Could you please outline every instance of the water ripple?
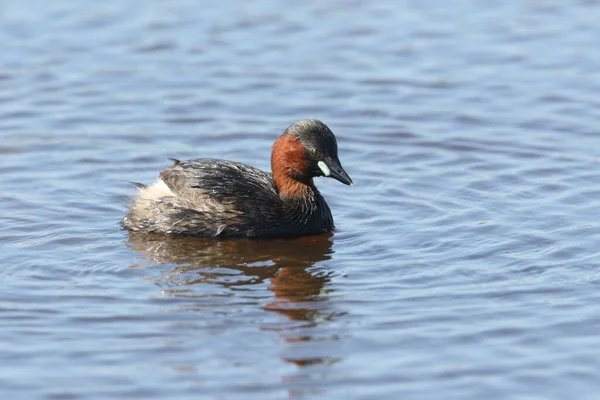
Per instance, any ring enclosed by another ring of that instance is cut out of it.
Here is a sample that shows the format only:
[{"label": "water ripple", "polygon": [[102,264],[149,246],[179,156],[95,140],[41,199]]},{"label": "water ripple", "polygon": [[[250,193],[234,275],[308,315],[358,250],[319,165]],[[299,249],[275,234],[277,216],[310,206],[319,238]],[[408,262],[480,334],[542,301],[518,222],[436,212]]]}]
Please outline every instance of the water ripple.
[{"label": "water ripple", "polygon": [[[597,124],[600,59],[596,51],[599,5],[592,1],[565,3],[456,3],[453,8],[422,2],[255,2],[250,9],[227,1],[200,8],[190,0],[147,4],[109,1],[99,5],[87,2],[38,4],[9,1],[1,7],[3,55],[0,60],[0,247],[3,254],[0,351],[7,362],[0,370],[0,386],[6,398],[188,398],[199,394],[212,398],[440,398],[568,398],[577,386],[577,398],[597,398],[598,271],[600,185]],[[126,234],[117,225],[134,190],[128,181],[152,182],[170,158],[224,157],[268,169],[272,141],[291,121],[307,117],[323,119],[337,135],[341,159],[356,184],[350,188],[320,177],[315,181],[331,205],[338,229],[331,235],[272,241],[221,241]]]}]

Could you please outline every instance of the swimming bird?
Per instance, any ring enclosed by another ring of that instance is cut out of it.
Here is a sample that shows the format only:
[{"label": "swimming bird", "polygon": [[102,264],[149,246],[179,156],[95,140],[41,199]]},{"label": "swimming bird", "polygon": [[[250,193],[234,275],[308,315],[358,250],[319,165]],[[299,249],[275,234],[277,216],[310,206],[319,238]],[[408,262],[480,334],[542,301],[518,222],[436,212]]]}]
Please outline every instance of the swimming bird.
[{"label": "swimming bird", "polygon": [[274,237],[297,236],[329,232],[335,227],[329,206],[314,184],[313,178],[321,176],[333,178],[347,185],[353,182],[343,168],[338,157],[337,141],[331,130],[320,120],[304,119],[291,124],[274,143],[271,156],[272,174],[239,162],[205,158],[183,161],[172,159],[174,164],[161,172],[157,181],[149,186],[137,184],[139,192],[130,202],[128,213],[120,222],[127,230],[208,237]]}]

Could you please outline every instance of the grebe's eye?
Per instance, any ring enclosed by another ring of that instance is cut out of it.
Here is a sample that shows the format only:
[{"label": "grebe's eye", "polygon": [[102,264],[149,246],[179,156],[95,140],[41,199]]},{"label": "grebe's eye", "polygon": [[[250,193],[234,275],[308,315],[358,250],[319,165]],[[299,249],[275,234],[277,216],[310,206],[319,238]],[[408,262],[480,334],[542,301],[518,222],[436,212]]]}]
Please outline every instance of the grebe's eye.
[{"label": "grebe's eye", "polygon": [[315,149],[311,149],[311,155],[312,157],[317,159],[320,158],[321,154]]}]

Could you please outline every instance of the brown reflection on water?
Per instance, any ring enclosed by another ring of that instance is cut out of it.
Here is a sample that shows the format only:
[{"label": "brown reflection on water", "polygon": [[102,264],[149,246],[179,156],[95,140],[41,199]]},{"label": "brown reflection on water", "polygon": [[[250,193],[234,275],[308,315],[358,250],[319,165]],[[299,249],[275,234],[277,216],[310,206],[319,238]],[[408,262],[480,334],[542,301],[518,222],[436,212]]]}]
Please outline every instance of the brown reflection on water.
[{"label": "brown reflection on water", "polygon": [[[330,259],[333,252],[331,234],[288,239],[254,240],[222,240],[188,237],[171,237],[167,236],[129,233],[128,247],[144,254],[147,259],[155,264],[175,264],[175,268],[165,271],[160,279],[174,289],[171,294],[189,297],[205,297],[201,294],[196,296],[181,288],[201,284],[217,284],[232,289],[269,282],[268,289],[275,295],[263,309],[284,316],[286,320],[275,326],[261,327],[262,330],[280,332],[285,342],[290,344],[312,340],[310,334],[304,328],[310,328],[318,325],[319,321],[328,320],[338,315],[327,309],[326,287],[331,280],[331,273],[321,268],[312,268],[318,262]],[[300,366],[324,363],[330,364],[333,360],[328,357],[318,358],[300,356],[282,359]],[[224,269],[241,273],[236,275],[223,272]]]}]

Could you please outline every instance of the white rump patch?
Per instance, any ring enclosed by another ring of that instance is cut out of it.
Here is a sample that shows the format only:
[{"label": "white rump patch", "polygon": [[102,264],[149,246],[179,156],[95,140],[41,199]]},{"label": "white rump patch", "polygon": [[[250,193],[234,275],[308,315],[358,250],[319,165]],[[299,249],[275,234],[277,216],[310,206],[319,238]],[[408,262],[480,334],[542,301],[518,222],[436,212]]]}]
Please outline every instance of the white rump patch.
[{"label": "white rump patch", "polygon": [[319,161],[317,165],[319,165],[318,166],[326,177],[329,177],[330,175],[330,170],[326,163],[322,161]]},{"label": "white rump patch", "polygon": [[164,197],[170,197],[175,195],[164,182],[160,178],[154,183],[145,189],[141,189],[141,195],[144,199],[151,200],[157,200]]}]

